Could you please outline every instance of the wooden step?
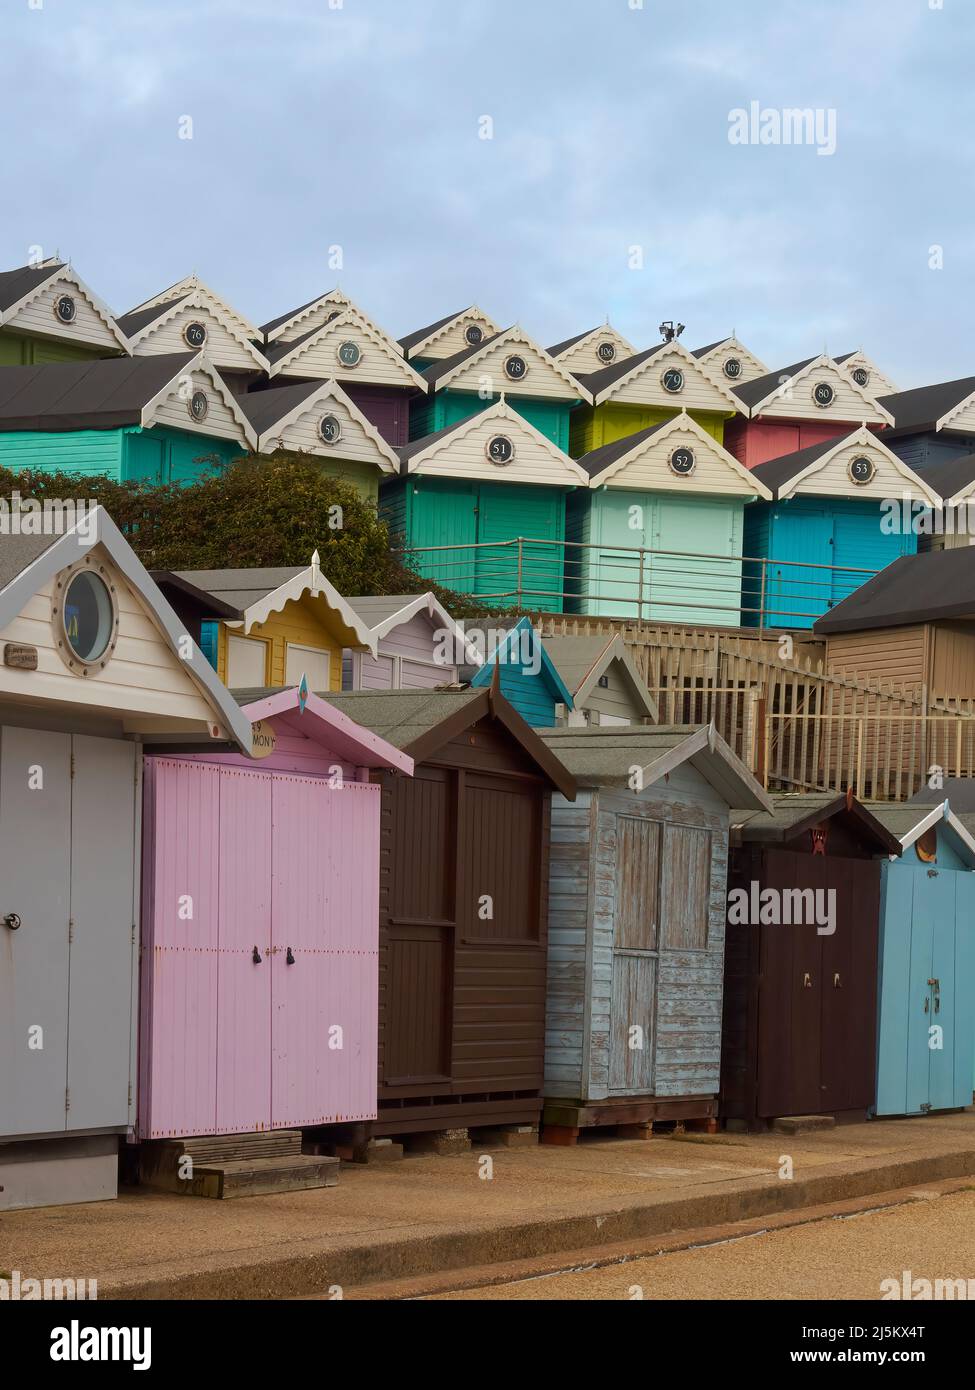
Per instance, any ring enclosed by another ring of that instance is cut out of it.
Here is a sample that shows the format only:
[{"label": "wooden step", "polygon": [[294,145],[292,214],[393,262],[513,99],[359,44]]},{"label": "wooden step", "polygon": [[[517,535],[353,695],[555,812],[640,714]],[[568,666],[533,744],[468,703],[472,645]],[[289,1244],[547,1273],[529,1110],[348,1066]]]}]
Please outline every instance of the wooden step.
[{"label": "wooden step", "polygon": [[223,1199],[298,1191],[337,1185],[340,1160],[334,1157],[299,1155],[282,1158],[262,1158],[194,1166],[194,1184],[199,1183],[203,1190],[196,1194]]},{"label": "wooden step", "polygon": [[174,1159],[175,1155],[147,1147],[140,1159],[140,1181],[144,1186],[181,1195],[223,1199],[235,1197],[265,1195],[337,1185],[340,1161],[337,1157],[295,1154],[238,1158],[194,1158],[189,1173]]},{"label": "wooden step", "polygon": [[238,1134],[188,1137],[159,1141],[167,1152],[190,1156],[195,1163],[210,1160],[225,1162],[236,1160],[279,1157],[302,1154],[302,1136],[300,1130],[278,1130]]}]

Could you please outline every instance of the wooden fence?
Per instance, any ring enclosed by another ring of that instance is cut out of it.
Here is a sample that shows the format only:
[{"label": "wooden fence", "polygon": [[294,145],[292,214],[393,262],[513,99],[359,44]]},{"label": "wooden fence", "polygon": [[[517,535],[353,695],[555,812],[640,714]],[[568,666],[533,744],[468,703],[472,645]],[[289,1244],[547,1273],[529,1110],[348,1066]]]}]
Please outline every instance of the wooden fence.
[{"label": "wooden fence", "polygon": [[821,642],[794,635],[791,642],[740,635],[553,615],[540,618],[542,634],[579,634],[621,631],[636,665],[658,705],[662,723],[697,724],[713,720],[722,736],[768,788],[780,791],[845,790],[851,786],[857,795],[882,799],[904,799],[931,783],[935,798],[939,777],[975,775],[975,701],[929,702],[922,687],[867,678],[853,673],[824,673]]}]

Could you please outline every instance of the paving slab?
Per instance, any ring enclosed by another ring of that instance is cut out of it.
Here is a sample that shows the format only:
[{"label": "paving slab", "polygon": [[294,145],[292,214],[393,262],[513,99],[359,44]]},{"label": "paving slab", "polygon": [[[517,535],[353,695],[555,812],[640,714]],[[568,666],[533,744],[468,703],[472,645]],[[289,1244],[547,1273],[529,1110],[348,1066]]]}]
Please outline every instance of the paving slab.
[{"label": "paving slab", "polygon": [[336,1188],[236,1199],[231,1203],[127,1189],[116,1201],[0,1214],[0,1271],[16,1269],[31,1277],[97,1277],[101,1297],[287,1297],[517,1258],[704,1225],[975,1173],[975,1110],[955,1114],[845,1126],[803,1134],[655,1136],[651,1141],[592,1138],[572,1148],[474,1148],[460,1155],[406,1157],[395,1165],[344,1165]]}]

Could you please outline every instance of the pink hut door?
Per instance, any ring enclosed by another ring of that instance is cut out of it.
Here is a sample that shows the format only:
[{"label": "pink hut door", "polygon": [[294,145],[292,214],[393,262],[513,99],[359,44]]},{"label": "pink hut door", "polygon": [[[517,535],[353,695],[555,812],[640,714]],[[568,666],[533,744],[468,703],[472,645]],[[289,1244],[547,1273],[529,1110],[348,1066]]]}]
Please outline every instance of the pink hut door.
[{"label": "pink hut door", "polygon": [[347,782],[339,789],[324,781],[279,776],[275,779],[273,829],[272,1061],[272,1124],[278,1128],[376,1117],[378,1007],[378,884],[375,858],[378,850],[380,794],[379,787]]},{"label": "pink hut door", "polygon": [[219,814],[221,772],[215,767],[154,757],[147,762],[146,789],[152,804],[146,818],[147,864],[151,862],[151,896],[147,904],[148,931],[143,966],[142,1086],[140,1093],[140,1132],[144,1138],[213,1133],[216,1120],[216,1074]]},{"label": "pink hut door", "polygon": [[272,776],[226,767],[221,772],[220,819],[220,892],[217,991],[217,1132],[257,1131],[271,1127],[271,1060],[269,1042],[271,1027],[272,987],[271,939],[272,935],[271,885]]}]

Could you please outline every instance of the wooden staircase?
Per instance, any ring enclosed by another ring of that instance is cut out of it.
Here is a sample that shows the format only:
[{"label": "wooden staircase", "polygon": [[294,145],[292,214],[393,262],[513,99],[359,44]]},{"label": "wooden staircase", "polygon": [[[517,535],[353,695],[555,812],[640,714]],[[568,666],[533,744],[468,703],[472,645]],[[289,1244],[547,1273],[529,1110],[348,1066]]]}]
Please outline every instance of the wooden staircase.
[{"label": "wooden staircase", "polygon": [[153,1189],[186,1195],[222,1199],[297,1191],[337,1185],[340,1160],[332,1157],[306,1155],[301,1152],[302,1135],[298,1129],[196,1137],[154,1141],[142,1145],[139,1158],[140,1183]]}]

